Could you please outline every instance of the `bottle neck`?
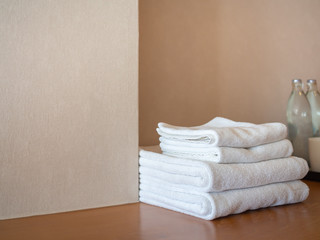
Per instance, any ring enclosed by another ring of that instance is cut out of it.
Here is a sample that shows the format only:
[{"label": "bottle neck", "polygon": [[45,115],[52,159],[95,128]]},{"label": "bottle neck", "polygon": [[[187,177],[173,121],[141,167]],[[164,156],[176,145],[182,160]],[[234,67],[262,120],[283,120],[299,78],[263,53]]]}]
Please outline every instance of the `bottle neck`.
[{"label": "bottle neck", "polygon": [[303,87],[301,82],[293,82],[292,85],[292,90],[295,91],[299,92],[303,92]]},{"label": "bottle neck", "polygon": [[308,90],[308,92],[313,91],[317,91],[317,83],[313,82],[307,84]]}]

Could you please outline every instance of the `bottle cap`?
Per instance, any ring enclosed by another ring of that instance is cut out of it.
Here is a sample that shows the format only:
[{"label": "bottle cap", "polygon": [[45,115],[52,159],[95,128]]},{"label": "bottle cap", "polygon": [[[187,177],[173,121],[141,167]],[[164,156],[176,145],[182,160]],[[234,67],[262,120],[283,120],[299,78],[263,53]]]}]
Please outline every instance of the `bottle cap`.
[{"label": "bottle cap", "polygon": [[302,83],[302,80],[300,79],[294,79],[293,78],[292,83]]},{"label": "bottle cap", "polygon": [[307,83],[316,83],[316,80],[314,79],[311,79],[307,80]]}]

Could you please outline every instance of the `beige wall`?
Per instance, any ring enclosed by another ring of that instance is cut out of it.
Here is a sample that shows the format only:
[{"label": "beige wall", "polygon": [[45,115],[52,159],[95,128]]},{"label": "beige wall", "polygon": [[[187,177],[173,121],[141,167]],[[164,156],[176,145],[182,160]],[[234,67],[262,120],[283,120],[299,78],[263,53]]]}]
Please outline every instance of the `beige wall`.
[{"label": "beige wall", "polygon": [[298,78],[305,80],[309,78],[320,79],[320,0],[207,0],[203,1],[185,0],[140,0],[140,30],[139,107],[140,145],[158,144],[155,130],[157,122],[162,121],[178,125],[192,126],[204,123],[215,116],[223,116],[239,121],[247,121],[259,123],[273,121],[286,122],[285,112],[287,101],[291,88],[291,79]]},{"label": "beige wall", "polygon": [[138,133],[138,98],[137,94],[138,78],[138,0],[71,0],[65,1],[31,0],[1,0],[0,5],[0,113],[0,219],[97,207],[137,201],[138,181],[137,159]]}]

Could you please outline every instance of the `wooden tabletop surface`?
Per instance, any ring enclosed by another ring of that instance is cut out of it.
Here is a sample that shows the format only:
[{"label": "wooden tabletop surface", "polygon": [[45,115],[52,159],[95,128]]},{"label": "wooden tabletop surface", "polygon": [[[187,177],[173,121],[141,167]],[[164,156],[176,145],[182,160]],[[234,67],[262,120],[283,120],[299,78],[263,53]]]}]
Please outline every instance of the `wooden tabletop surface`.
[{"label": "wooden tabletop surface", "polygon": [[122,239],[135,240],[139,239],[148,240],[189,240],[224,239],[228,240],[235,239],[239,240],[244,239],[260,239],[320,240],[320,182],[310,181],[305,181],[310,188],[310,194],[307,200],[302,203],[251,211],[214,220],[208,221],[146,204],[138,203],[95,209],[71,212],[0,221],[0,239],[6,240],[17,239],[21,240],[28,239],[89,239],[118,240]]}]

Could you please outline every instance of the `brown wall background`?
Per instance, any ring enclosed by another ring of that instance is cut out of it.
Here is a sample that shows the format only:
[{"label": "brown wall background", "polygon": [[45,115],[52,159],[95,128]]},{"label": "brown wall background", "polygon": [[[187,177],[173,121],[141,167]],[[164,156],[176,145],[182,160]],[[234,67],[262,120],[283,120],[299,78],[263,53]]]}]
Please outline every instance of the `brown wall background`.
[{"label": "brown wall background", "polygon": [[140,26],[139,75],[139,111],[140,145],[158,144],[158,137],[155,131],[157,123],[161,121],[177,125],[189,126],[202,124],[216,116],[223,116],[238,121],[248,121],[258,123],[275,121],[286,122],[286,105],[291,89],[291,80],[296,77],[305,80],[311,78],[320,79],[320,0],[205,0],[201,1],[189,0],[140,0],[139,15]]}]

